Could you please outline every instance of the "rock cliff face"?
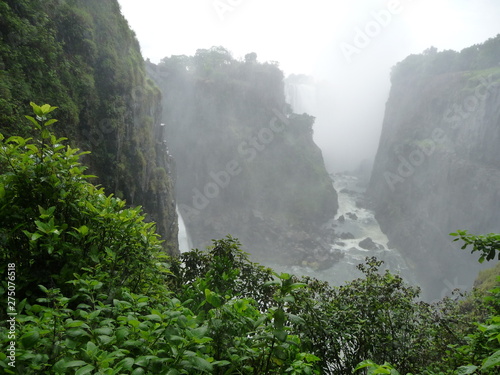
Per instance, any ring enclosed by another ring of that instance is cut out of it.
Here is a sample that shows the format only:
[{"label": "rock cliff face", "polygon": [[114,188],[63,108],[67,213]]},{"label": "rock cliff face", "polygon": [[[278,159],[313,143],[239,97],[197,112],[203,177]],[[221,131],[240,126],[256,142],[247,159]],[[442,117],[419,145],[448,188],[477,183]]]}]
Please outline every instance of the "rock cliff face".
[{"label": "rock cliff face", "polygon": [[311,116],[292,114],[285,102],[282,72],[275,65],[257,63],[255,54],[248,54],[245,62],[235,61],[225,49],[218,47],[207,50],[199,50],[194,57],[176,56],[163,60],[158,66],[150,64],[148,70],[163,92],[164,121],[171,151],[176,160],[178,178],[176,190],[179,207],[194,245],[201,248],[210,243],[211,239],[231,235],[240,239],[245,249],[257,259],[297,264],[314,253],[321,257],[330,251],[319,239],[321,226],[335,215],[338,206],[336,193],[324,166],[321,152],[312,139],[312,128],[314,120]]},{"label": "rock cliff face", "polygon": [[393,245],[402,251],[415,269],[428,298],[437,298],[457,287],[471,286],[478,270],[477,257],[463,251],[448,233],[464,228],[475,234],[499,232],[500,226],[500,36],[481,45],[470,47],[459,53],[451,51],[437,53],[433,48],[418,56],[412,55],[395,67],[392,73],[392,89],[387,103],[382,133],[369,188],[377,219]]},{"label": "rock cliff face", "polygon": [[62,0],[30,1],[8,0],[0,2],[0,129],[5,135],[31,135],[23,115],[31,113],[29,101],[39,104],[49,103],[60,108],[53,115],[60,120],[53,130],[59,135],[68,137],[73,145],[92,152],[84,161],[90,168],[90,173],[99,176],[95,183],[104,186],[107,192],[126,199],[130,205],[142,205],[151,220],[156,221],[158,230],[164,240],[167,251],[173,254],[178,253],[177,234],[177,217],[175,209],[172,163],[167,153],[160,120],[162,111],[160,92],[146,76],[144,63],[137,40],[120,12],[117,0]]}]

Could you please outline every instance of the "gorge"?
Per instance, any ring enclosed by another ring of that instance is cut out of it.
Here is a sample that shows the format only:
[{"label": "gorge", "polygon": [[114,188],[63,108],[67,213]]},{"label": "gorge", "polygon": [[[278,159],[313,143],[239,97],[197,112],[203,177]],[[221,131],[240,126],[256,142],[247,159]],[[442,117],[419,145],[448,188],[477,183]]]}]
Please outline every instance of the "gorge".
[{"label": "gorge", "polygon": [[500,141],[499,83],[500,75],[500,35],[480,45],[471,46],[459,52],[430,49],[420,55],[413,55],[396,65],[391,74],[392,88],[387,104],[381,139],[372,174],[369,189],[377,219],[393,245],[399,248],[418,274],[419,281],[425,289],[434,291],[433,298],[439,297],[439,292],[448,285],[471,286],[479,267],[472,261],[473,256],[466,252],[460,252],[449,233],[464,229],[474,233],[497,232],[500,224],[500,154],[498,145]]},{"label": "gorge", "polygon": [[[0,306],[0,372],[25,375],[146,374],[303,375],[321,374],[494,375],[500,368],[500,233],[500,131],[500,35],[457,52],[432,48],[403,59],[391,70],[391,89],[367,89],[382,82],[380,62],[370,58],[390,33],[419,10],[431,9],[443,28],[436,1],[429,9],[411,1],[412,12],[390,15],[383,31],[372,14],[386,15],[390,8],[373,9],[364,30],[380,27],[350,66],[329,64],[324,55],[317,58],[337,78],[329,82],[286,71],[278,62],[250,52],[240,56],[221,46],[204,48],[203,8],[199,3],[153,0],[168,10],[162,13],[147,0],[2,0],[0,8]],[[292,49],[297,59],[310,54],[330,37],[298,38],[325,21],[338,32],[345,16],[361,24],[365,2],[345,2],[327,5],[339,13],[321,12],[323,3],[254,0],[230,7],[217,29],[227,31],[250,19],[243,31],[256,48]],[[125,3],[144,13],[165,45],[184,44],[192,32],[198,45],[195,52],[169,55],[153,62],[143,58],[145,43],[141,33],[132,31],[121,7]],[[456,0],[454,10],[497,8]],[[423,33],[435,34],[427,13]],[[217,6],[235,5],[236,1],[218,1]],[[446,27],[454,22],[446,12]],[[284,15],[290,27],[280,27]]]},{"label": "gorge", "polygon": [[184,219],[194,247],[203,248],[210,244],[211,239],[231,235],[241,240],[245,250],[260,261],[283,261],[290,264],[298,264],[305,259],[314,259],[316,255],[325,260],[330,257],[330,249],[322,238],[321,225],[335,215],[338,206],[336,193],[324,165],[321,153],[312,140],[313,118],[306,114],[294,114],[285,100],[282,72],[273,64],[258,62],[256,54],[248,54],[245,61],[237,61],[222,46],[207,50],[198,50],[195,56],[174,56],[163,59],[159,65],[148,64],[148,72],[162,91],[167,140],[176,160],[177,177],[176,194],[180,212]]},{"label": "gorge", "polygon": [[[92,152],[84,161],[108,192],[127,200],[129,205],[142,205],[165,241],[164,248],[170,254],[178,254],[181,234],[183,251],[193,247],[203,249],[214,239],[231,235],[240,239],[244,248],[258,260],[287,267],[304,267],[303,272],[315,274],[335,273],[338,280],[344,279],[342,263],[360,261],[365,252],[358,244],[369,237],[376,243],[373,251],[395,251],[387,263],[423,287],[427,299],[439,298],[450,285],[470,287],[479,269],[467,252],[461,252],[448,234],[462,228],[478,234],[499,231],[499,180],[499,36],[459,52],[430,49],[419,55],[411,55],[393,68],[383,128],[369,184],[365,173],[329,175],[321,151],[314,142],[315,102],[318,91],[307,76],[285,76],[276,62],[260,62],[255,52],[238,59],[222,46],[199,50],[192,56],[168,56],[157,64],[143,60],[137,39],[120,12],[117,1],[48,1],[52,6],[45,11],[39,2],[2,2],[0,116],[3,134],[32,135],[23,122],[31,101],[49,102],[60,107],[60,136],[68,136],[75,145]],[[372,234],[350,227],[355,221],[375,230]],[[177,210],[187,228],[179,235]]]}]

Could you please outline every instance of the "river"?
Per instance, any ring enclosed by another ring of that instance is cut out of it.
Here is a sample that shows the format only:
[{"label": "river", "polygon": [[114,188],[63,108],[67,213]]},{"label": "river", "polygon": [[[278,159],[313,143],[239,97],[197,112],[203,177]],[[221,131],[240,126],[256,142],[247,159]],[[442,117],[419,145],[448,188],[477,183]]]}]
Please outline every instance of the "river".
[{"label": "river", "polygon": [[[297,266],[285,267],[277,265],[272,265],[277,271],[313,277],[326,281],[333,285],[339,286],[363,275],[355,266],[364,262],[366,257],[374,256],[378,259],[384,261],[384,269],[388,269],[393,273],[401,275],[406,282],[416,285],[416,279],[413,272],[399,251],[389,246],[387,237],[382,231],[376,219],[373,211],[363,206],[365,190],[365,185],[358,176],[346,173],[338,173],[332,176],[335,189],[338,193],[339,208],[337,214],[324,227],[335,231],[337,239],[331,245],[331,251],[341,251],[344,257],[330,268],[322,270],[317,270],[307,267]],[[370,243],[368,237],[371,241],[371,249],[367,249],[360,245],[361,240]]]}]

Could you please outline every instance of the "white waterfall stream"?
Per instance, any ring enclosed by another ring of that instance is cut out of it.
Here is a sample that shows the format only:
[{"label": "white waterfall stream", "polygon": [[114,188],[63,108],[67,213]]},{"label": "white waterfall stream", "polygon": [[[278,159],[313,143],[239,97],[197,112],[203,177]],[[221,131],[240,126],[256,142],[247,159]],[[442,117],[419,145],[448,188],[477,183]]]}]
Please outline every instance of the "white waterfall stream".
[{"label": "white waterfall stream", "polygon": [[178,225],[179,229],[178,234],[179,249],[181,253],[186,252],[191,250],[192,246],[192,244],[183,219],[177,207]]}]

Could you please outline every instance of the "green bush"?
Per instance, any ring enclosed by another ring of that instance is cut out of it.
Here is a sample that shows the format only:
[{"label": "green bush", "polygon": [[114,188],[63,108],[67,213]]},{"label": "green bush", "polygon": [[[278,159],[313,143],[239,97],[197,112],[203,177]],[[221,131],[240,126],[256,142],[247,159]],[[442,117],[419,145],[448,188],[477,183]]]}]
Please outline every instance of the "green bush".
[{"label": "green bush", "polygon": [[[429,346],[429,351],[437,351],[438,356],[434,356],[433,360],[415,369],[412,373],[424,375],[465,375],[472,374],[491,375],[498,374],[500,369],[500,285],[484,293],[482,301],[477,298],[477,291],[464,300],[451,305],[445,300],[440,303],[446,307],[441,309],[441,322],[453,322],[454,327],[450,324],[444,326],[445,330],[439,330],[434,334],[436,341]],[[472,252],[480,252],[479,262],[494,259],[500,250],[499,239],[500,234],[490,234],[483,236],[470,235],[465,231],[458,231],[450,234],[463,242],[462,250],[472,245]],[[359,363],[356,370],[367,369],[369,374],[388,374],[399,375],[395,368],[399,368],[405,375],[408,367],[404,362],[392,367],[400,358],[394,358],[386,362],[382,357],[375,360],[368,359]],[[471,318],[480,318],[475,324],[477,330],[470,332],[470,324],[462,324]],[[486,310],[492,314],[485,320],[481,319]],[[446,351],[439,350],[444,345],[438,341],[447,341]],[[500,277],[497,277],[497,285],[500,284]],[[428,352],[423,351],[423,357],[427,356]],[[470,303],[474,304],[471,310]],[[384,361],[384,365],[378,365]]]},{"label": "green bush", "polygon": [[[6,374],[198,374],[317,374],[317,357],[302,350],[301,339],[288,328],[291,315],[284,311],[296,288],[303,285],[292,283],[290,275],[275,275],[269,270],[249,262],[236,240],[229,238],[217,242],[209,253],[196,252],[186,255],[183,263],[164,255],[153,223],[145,223],[140,208],[125,208],[125,201],[104,194],[103,190],[91,184],[79,159],[84,153],[63,144],[65,140],[56,138],[47,128],[57,121],[48,117],[56,107],[31,103],[36,117],[27,116],[39,134],[39,140],[0,136],[0,260],[3,276],[0,303],[16,313],[15,324],[0,327],[0,366]],[[172,271],[164,267],[170,263]]]},{"label": "green bush", "polygon": [[47,118],[54,108],[48,105],[38,106],[32,103],[36,118],[27,116],[39,133],[39,140],[14,136],[7,139],[0,135],[0,242],[0,271],[4,273],[8,263],[15,263],[17,271],[17,291],[19,299],[36,293],[38,284],[59,288],[64,292],[70,289],[66,282],[74,278],[73,274],[85,267],[93,270],[94,276],[103,282],[108,293],[119,286],[127,286],[133,291],[143,290],[160,281],[156,264],[161,251],[161,245],[152,223],[145,223],[141,207],[126,209],[124,201],[105,194],[103,190],[91,184],[79,159],[86,153],[64,145],[65,138],[56,138],[47,128],[56,121]]},{"label": "green bush", "polygon": [[[400,276],[378,271],[382,263],[372,257],[358,267],[365,275],[340,287],[332,287],[318,280],[277,273],[250,261],[237,240],[231,237],[213,241],[213,246],[205,251],[194,250],[174,259],[164,254],[153,223],[146,223],[140,207],[127,209],[124,201],[105,194],[102,189],[91,184],[80,159],[85,153],[64,145],[65,139],[55,137],[48,128],[57,121],[49,118],[55,107],[32,104],[35,116],[27,116],[38,139],[0,136],[0,265],[3,276],[0,292],[1,317],[8,323],[0,328],[0,366],[5,374],[167,374],[347,374],[356,371],[386,374],[410,373],[417,374],[496,374],[500,365],[500,319],[498,312],[500,289],[493,289],[482,302],[475,294],[462,301],[446,299],[435,305],[418,302],[419,290],[405,284]],[[473,245],[488,259],[497,253],[497,235],[478,237],[458,232],[467,245]],[[494,314],[483,322],[486,311]],[[474,320],[478,329],[472,330]]]}]

